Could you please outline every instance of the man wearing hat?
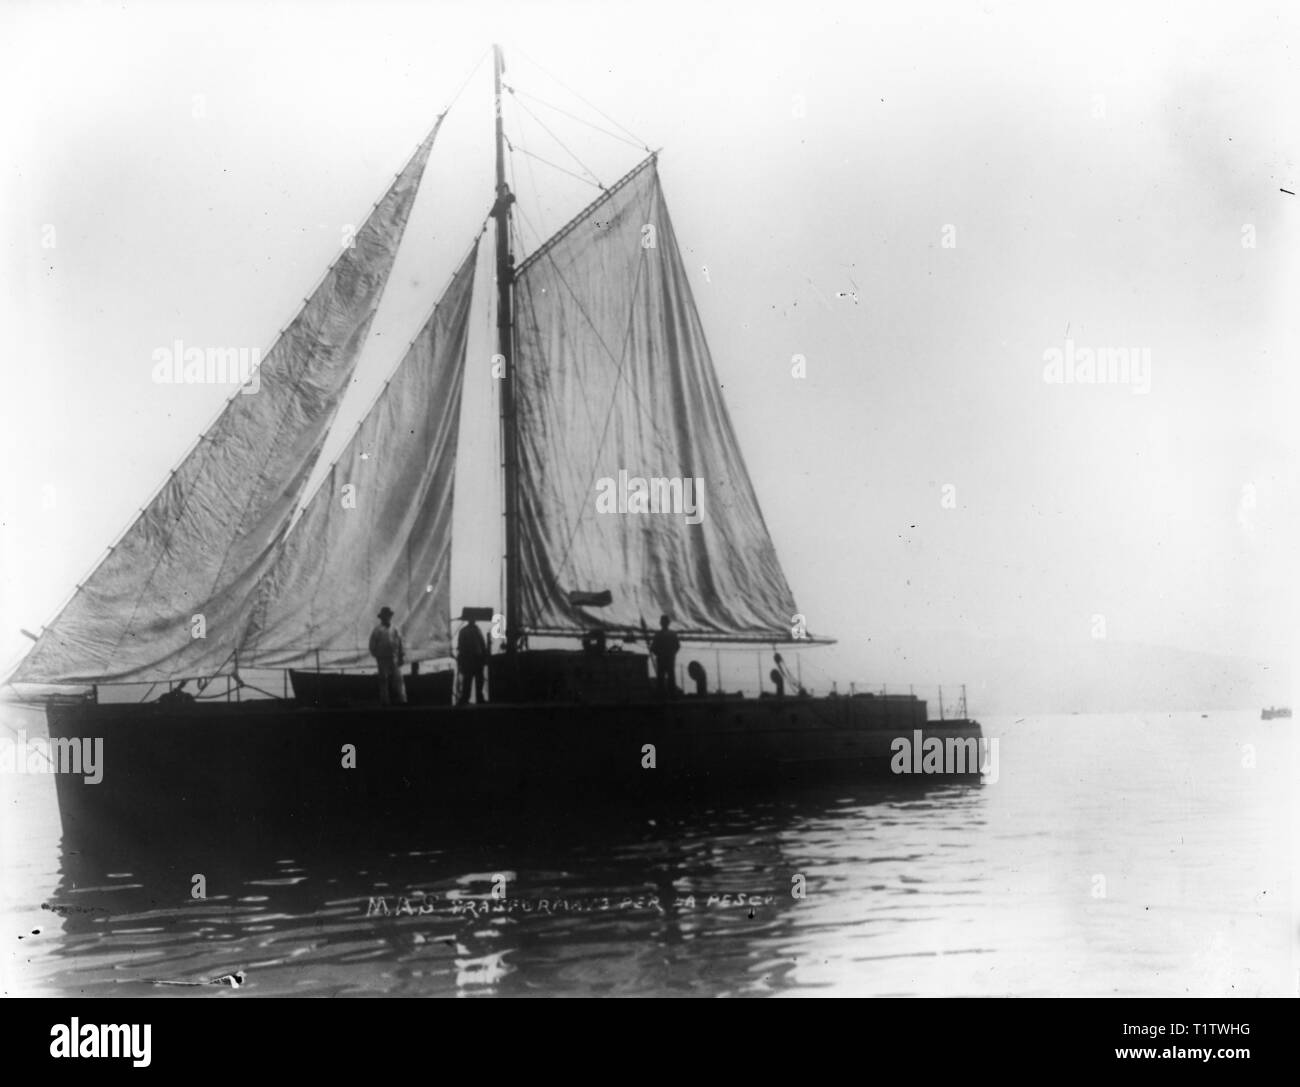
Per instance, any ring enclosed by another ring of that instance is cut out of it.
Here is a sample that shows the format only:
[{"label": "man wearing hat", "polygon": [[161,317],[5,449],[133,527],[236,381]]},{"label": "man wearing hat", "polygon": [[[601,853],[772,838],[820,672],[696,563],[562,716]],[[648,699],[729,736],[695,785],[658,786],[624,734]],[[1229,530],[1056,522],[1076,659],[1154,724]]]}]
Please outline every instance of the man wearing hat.
[{"label": "man wearing hat", "polygon": [[378,613],[379,624],[372,631],[369,643],[370,654],[377,660],[379,685],[380,705],[387,706],[394,702],[405,705],[406,699],[400,668],[404,662],[404,649],[400,631],[390,623],[394,612],[387,606],[383,606]]},{"label": "man wearing hat", "polygon": [[457,706],[463,706],[469,702],[472,684],[476,705],[484,702],[485,669],[488,662],[489,650],[481,630],[466,611],[461,614],[466,621],[457,639],[457,664],[460,674],[461,686]]},{"label": "man wearing hat", "polygon": [[680,640],[677,634],[670,629],[671,617],[665,614],[660,617],[660,630],[656,632],[650,643],[650,651],[656,663],[657,687],[659,697],[676,697],[677,691],[674,674],[676,657],[680,649]]}]

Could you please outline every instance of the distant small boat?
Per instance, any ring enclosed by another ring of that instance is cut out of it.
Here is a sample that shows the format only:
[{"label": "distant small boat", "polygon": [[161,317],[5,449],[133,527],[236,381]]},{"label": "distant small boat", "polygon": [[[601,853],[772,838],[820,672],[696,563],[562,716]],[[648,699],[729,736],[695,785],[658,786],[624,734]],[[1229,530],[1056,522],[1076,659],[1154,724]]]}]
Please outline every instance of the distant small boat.
[{"label": "distant small boat", "polygon": [[1289,707],[1268,707],[1261,710],[1261,720],[1270,720],[1276,718],[1291,718],[1292,712]]}]

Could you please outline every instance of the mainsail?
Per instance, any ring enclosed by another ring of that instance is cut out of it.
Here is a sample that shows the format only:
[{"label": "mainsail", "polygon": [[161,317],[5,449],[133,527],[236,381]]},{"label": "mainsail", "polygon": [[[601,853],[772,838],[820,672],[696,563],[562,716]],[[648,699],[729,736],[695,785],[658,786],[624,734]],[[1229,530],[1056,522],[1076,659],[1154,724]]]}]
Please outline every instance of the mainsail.
[{"label": "mainsail", "polygon": [[464,366],[477,248],[477,242],[357,431],[293,527],[255,595],[252,619],[239,651],[240,667],[355,666],[372,664],[367,639],[381,603],[395,607],[409,661],[449,656],[451,534],[454,478]]},{"label": "mainsail", "polygon": [[[762,517],[721,393],[651,156],[518,267],[516,283],[516,389],[519,478],[520,612],[525,632],[565,634],[596,627],[637,628],[667,612],[682,632],[722,640],[787,640],[796,606]],[[586,603],[607,589],[613,596],[609,607],[593,608]]]},{"label": "mainsail", "polygon": [[384,288],[442,118],[431,131],[263,361],[258,372],[261,387],[236,394],[151,501],[41,635],[10,681],[57,684],[108,681],[151,681],[232,671],[248,597],[273,554],[314,464],[352,374]]}]

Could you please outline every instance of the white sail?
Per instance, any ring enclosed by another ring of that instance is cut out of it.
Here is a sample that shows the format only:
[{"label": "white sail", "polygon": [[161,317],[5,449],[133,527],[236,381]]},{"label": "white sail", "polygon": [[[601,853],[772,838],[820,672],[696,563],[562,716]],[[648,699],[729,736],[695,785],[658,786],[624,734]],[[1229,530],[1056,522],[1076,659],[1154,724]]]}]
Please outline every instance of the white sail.
[{"label": "white sail", "polygon": [[[524,629],[536,633],[565,633],[592,628],[657,627],[659,614],[669,613],[679,631],[722,640],[788,640],[795,606],[750,482],[721,393],[651,156],[519,267],[516,283],[516,401],[518,414],[521,612]],[[609,607],[590,606],[604,590],[613,596]]]},{"label": "white sail", "polygon": [[380,605],[394,608],[409,661],[449,656],[451,534],[454,478],[464,364],[477,243],[358,429],[288,535],[277,558],[262,580],[239,656],[241,667],[347,667],[372,664],[367,643]]},{"label": "white sail", "polygon": [[157,680],[231,672],[247,600],[290,519],[350,379],[386,284],[441,118],[394,182],[260,365],[257,391],[237,393],[156,495],[46,629],[10,681],[54,684]]}]

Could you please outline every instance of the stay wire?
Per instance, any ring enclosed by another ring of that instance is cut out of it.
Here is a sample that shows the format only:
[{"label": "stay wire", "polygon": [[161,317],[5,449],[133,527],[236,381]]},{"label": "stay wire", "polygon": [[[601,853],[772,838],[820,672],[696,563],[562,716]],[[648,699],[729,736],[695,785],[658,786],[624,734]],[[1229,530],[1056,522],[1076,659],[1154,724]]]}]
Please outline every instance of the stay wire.
[{"label": "stay wire", "polygon": [[534,113],[525,105],[516,99],[516,103],[521,110],[526,113],[578,164],[580,168],[586,172],[599,188],[603,190],[605,187],[595,173],[588,168],[576,154]]},{"label": "stay wire", "polygon": [[552,73],[531,57],[521,50],[517,50],[518,55],[536,68],[559,86],[623,132],[648,152],[652,149],[634,133],[564,83]]},{"label": "stay wire", "polygon": [[513,144],[507,137],[506,142],[511,152],[516,152],[536,160],[584,183],[604,192],[605,186],[598,181],[594,182],[579,174],[542,157],[521,146]]},{"label": "stay wire", "polygon": [[537,96],[511,85],[503,85],[511,94],[528,98],[537,104],[553,110],[582,124],[629,146],[650,151],[651,149],[636,141],[625,137],[613,132],[549,102],[541,99]]}]

